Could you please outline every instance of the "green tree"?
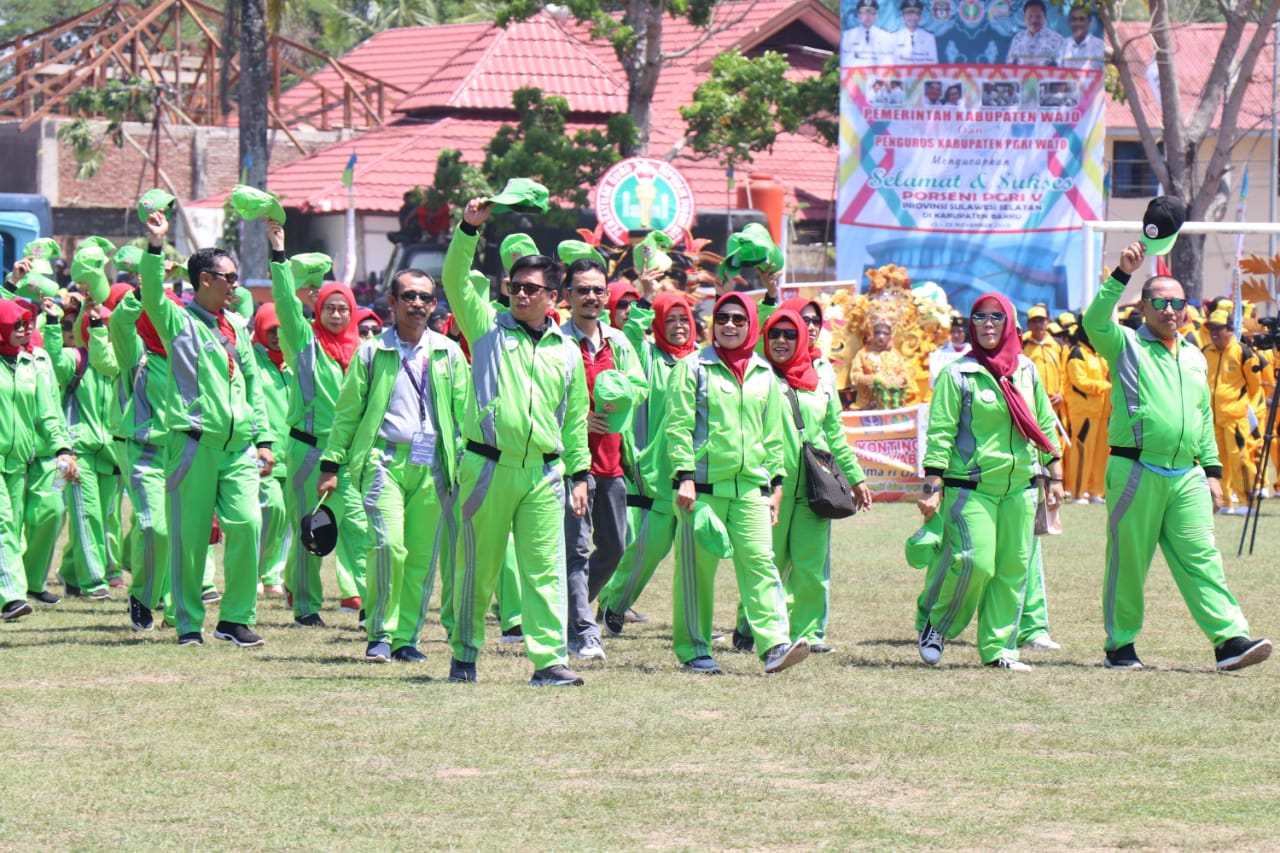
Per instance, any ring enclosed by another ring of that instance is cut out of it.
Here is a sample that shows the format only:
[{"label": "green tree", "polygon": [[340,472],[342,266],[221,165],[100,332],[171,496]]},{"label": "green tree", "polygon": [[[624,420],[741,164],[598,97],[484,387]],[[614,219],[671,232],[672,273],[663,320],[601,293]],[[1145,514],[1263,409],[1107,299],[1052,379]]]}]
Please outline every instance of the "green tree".
[{"label": "green tree", "polygon": [[83,180],[93,179],[103,164],[105,142],[109,140],[117,147],[123,147],[125,141],[123,123],[127,121],[138,122],[150,122],[158,94],[154,84],[134,77],[125,80],[112,80],[101,87],[83,87],[69,94],[65,103],[71,112],[104,118],[108,123],[100,137],[88,119],[78,118],[61,126],[57,133],[58,139],[70,146],[77,165],[77,178]]}]

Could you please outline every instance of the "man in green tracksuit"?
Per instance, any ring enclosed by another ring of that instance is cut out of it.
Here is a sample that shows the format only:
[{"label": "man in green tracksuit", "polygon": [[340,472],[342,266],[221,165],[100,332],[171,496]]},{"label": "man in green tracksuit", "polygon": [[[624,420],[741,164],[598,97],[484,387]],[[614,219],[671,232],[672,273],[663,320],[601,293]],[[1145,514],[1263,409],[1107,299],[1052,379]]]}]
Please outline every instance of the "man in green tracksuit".
[{"label": "man in green tracksuit", "polygon": [[323,499],[339,488],[339,471],[346,464],[357,492],[363,494],[369,527],[369,546],[366,562],[367,662],[384,663],[392,659],[413,663],[427,660],[417,647],[431,595],[431,581],[446,515],[452,511],[449,499],[455,477],[460,437],[458,427],[468,398],[469,378],[465,359],[456,344],[426,326],[435,301],[434,282],[426,275],[410,269],[393,277],[388,300],[395,315],[395,326],[359,348],[344,381],[320,467],[318,493]]},{"label": "man in green tracksuit", "polygon": [[1111,451],[1104,480],[1108,512],[1106,567],[1103,594],[1106,666],[1115,669],[1141,669],[1134,643],[1143,625],[1145,578],[1158,543],[1194,620],[1214,646],[1218,670],[1234,670],[1264,661],[1271,652],[1268,639],[1250,640],[1248,624],[1225,582],[1221,554],[1215,545],[1213,511],[1222,506],[1221,470],[1214,433],[1207,364],[1202,353],[1178,339],[1186,302],[1182,285],[1171,276],[1154,276],[1143,285],[1141,309],[1144,323],[1137,331],[1116,324],[1113,311],[1131,275],[1140,268],[1147,250],[1138,241],[1123,249],[1118,265],[1082,318],[1082,324],[1097,352],[1105,358],[1112,374],[1112,413],[1108,435]]},{"label": "man in green tracksuit", "polygon": [[468,285],[468,276],[480,229],[492,210],[482,198],[470,201],[447,252],[441,279],[456,320],[472,351],[473,391],[468,396],[463,431],[466,449],[460,469],[461,528],[454,591],[456,624],[452,636],[451,681],[475,681],[475,662],[484,638],[485,617],[505,552],[508,530],[515,536],[521,585],[522,628],[526,651],[535,668],[532,685],[580,685],[584,679],[567,668],[565,547],[564,543],[565,473],[574,481],[569,507],[579,518],[586,513],[590,456],[587,445],[588,396],[582,359],[577,345],[545,314],[554,304],[560,285],[557,263],[542,255],[523,256],[511,267],[511,311],[499,314]]},{"label": "man in green tracksuit", "polygon": [[185,309],[164,298],[162,245],[170,223],[163,212],[157,210],[148,217],[149,247],[140,264],[142,302],[169,353],[171,371],[165,410],[167,435],[166,480],[170,529],[170,581],[180,645],[200,645],[205,608],[200,593],[214,510],[224,533],[224,592],[214,636],[242,647],[261,646],[263,639],[250,629],[256,618],[260,516],[258,476],[270,476],[274,463],[269,425],[249,333],[241,317],[227,310],[237,282],[235,264],[224,251],[203,249],[192,254],[187,266],[196,295]]}]

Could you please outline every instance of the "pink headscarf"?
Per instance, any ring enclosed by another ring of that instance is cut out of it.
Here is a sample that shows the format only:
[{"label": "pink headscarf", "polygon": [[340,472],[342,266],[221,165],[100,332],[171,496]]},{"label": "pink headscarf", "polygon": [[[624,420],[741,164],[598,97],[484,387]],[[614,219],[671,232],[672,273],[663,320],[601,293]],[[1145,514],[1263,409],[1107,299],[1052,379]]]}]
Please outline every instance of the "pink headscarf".
[{"label": "pink headscarf", "polygon": [[1015,426],[1023,437],[1035,444],[1045,453],[1055,453],[1053,445],[1040,428],[1021,393],[1014,387],[1011,378],[1018,365],[1021,349],[1021,341],[1017,331],[1017,319],[1010,301],[1003,295],[996,293],[985,293],[974,302],[975,308],[987,300],[995,300],[1006,318],[1000,339],[994,349],[984,349],[979,343],[975,325],[971,317],[967,323],[972,356],[996,379],[1005,399]]}]

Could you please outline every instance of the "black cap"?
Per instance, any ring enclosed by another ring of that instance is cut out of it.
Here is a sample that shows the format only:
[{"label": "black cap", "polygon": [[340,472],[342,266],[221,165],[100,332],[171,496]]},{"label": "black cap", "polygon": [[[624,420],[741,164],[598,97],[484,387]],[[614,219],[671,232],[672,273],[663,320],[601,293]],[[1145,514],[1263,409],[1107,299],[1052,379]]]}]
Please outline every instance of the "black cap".
[{"label": "black cap", "polygon": [[923,5],[922,0],[902,0],[899,7],[900,11],[904,13],[908,11],[923,12]]},{"label": "black cap", "polygon": [[857,11],[860,12],[867,10],[878,11],[879,7],[877,0],[859,0],[857,7]]},{"label": "black cap", "polygon": [[301,542],[306,550],[315,556],[324,557],[331,553],[336,546],[338,533],[335,515],[327,506],[320,504],[315,511],[302,517],[300,528]]},{"label": "black cap", "polygon": [[1143,231],[1141,241],[1149,254],[1158,255],[1165,255],[1172,249],[1179,231],[1186,219],[1186,208],[1182,200],[1174,196],[1162,196],[1154,198],[1149,204],[1143,218]]}]

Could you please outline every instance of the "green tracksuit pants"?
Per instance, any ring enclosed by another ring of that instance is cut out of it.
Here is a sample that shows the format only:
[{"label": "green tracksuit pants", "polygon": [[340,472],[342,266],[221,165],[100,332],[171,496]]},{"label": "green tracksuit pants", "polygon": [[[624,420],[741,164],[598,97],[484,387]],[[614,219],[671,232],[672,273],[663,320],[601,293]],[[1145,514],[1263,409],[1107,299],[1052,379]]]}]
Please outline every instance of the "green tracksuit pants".
[{"label": "green tracksuit pants", "polygon": [[397,445],[393,451],[374,449],[361,480],[365,487],[364,507],[368,520],[368,542],[365,609],[368,642],[389,642],[393,651],[408,646],[417,646],[431,596],[432,573],[437,559],[444,509],[439,495],[448,491],[438,468],[409,464],[410,445]]},{"label": "green tracksuit pants", "polygon": [[829,609],[831,520],[817,517],[808,506],[806,482],[802,473],[797,495],[784,493],[779,511],[778,522],[773,528],[773,544],[774,562],[785,588],[792,643],[804,638],[811,644],[825,644]]},{"label": "green tracksuit pants", "polygon": [[521,594],[521,583],[515,549],[514,538],[509,531],[507,545],[497,583],[494,599],[491,606],[491,612],[504,632],[510,629],[521,625],[520,598]]},{"label": "green tracksuit pants", "polygon": [[[364,505],[345,468],[338,474],[338,488],[328,503],[339,525],[335,570],[339,598],[366,597],[366,555],[372,547],[366,522],[367,496]],[[322,441],[319,448],[291,438],[288,447],[287,463],[289,475],[288,526],[291,531],[300,529],[301,518],[315,509]],[[295,618],[319,612],[323,603],[323,590],[321,578],[322,559],[311,554],[303,547],[299,537],[295,537],[285,575],[285,583],[293,595]],[[364,602],[366,614],[369,610],[368,602]]]},{"label": "green tracksuit pants", "polygon": [[1031,554],[1028,566],[1026,584],[1018,626],[1017,645],[1021,646],[1039,637],[1049,635],[1049,626],[1047,600],[1045,589],[1041,541],[1041,537],[1033,536]]},{"label": "green tracksuit pants", "polygon": [[115,498],[119,477],[111,472],[115,469],[114,453],[108,450],[86,453],[78,458],[79,482],[66,484],[63,494],[68,515],[69,536],[59,571],[65,582],[80,588],[83,595],[107,586],[110,561],[108,533],[110,507]]},{"label": "green tracksuit pants", "polygon": [[22,557],[25,569],[27,591],[35,593],[44,591],[65,512],[62,494],[54,491],[52,487],[57,470],[57,461],[54,456],[35,459],[31,465],[25,491],[24,528],[25,549]]},{"label": "green tracksuit pants", "polygon": [[[731,534],[735,573],[746,621],[756,639],[755,650],[762,661],[768,650],[791,639],[783,585],[774,565],[771,545],[772,537],[768,499],[761,494],[733,497],[699,494],[697,500],[710,506]],[[718,556],[699,547],[688,515],[677,509],[673,619],[674,650],[681,663],[711,654],[711,638],[714,609],[714,581],[719,562]]]},{"label": "green tracksuit pants", "polygon": [[1143,626],[1145,581],[1156,546],[1161,548],[1175,582],[1196,624],[1215,646],[1231,638],[1249,635],[1249,628],[1239,606],[1226,585],[1221,555],[1215,544],[1212,502],[1203,470],[1197,467],[1179,476],[1166,477],[1150,471],[1134,460],[1112,456],[1107,463],[1106,481],[1108,512],[1106,567],[1103,592],[1103,611],[1107,650],[1114,650],[1135,641]]},{"label": "green tracksuit pants", "polygon": [[[106,532],[107,576],[109,582],[122,577],[125,569],[133,571],[128,559],[129,555],[124,549],[123,501],[125,490],[123,472],[123,468],[118,465],[118,451],[113,447],[108,455],[115,462],[113,471],[114,489],[110,494],[107,506]],[[121,442],[112,442],[117,446]]]},{"label": "green tracksuit pants", "polygon": [[130,441],[123,445],[121,465],[130,502],[133,508],[133,519],[127,543],[131,574],[129,594],[150,609],[155,609],[169,590],[169,561],[170,547],[166,504],[165,449],[161,446]]},{"label": "green tracksuit pants", "polygon": [[628,529],[635,534],[627,547],[616,571],[599,595],[599,601],[602,608],[616,614],[623,614],[634,605],[651,579],[658,565],[670,552],[675,539],[677,522],[669,501],[646,509],[637,507],[631,508]]},{"label": "green tracksuit pants", "polygon": [[251,444],[233,452],[195,442],[187,432],[169,435],[165,466],[168,518],[173,520],[169,532],[170,585],[176,612],[176,627],[179,635],[201,630],[206,610],[201,598],[213,515],[216,510],[224,537],[224,588],[220,608],[220,621],[250,625],[256,621],[258,569],[258,548],[261,520],[256,449]]},{"label": "green tracksuit pants", "polygon": [[26,592],[25,570],[22,559],[22,536],[25,508],[26,470],[20,470],[10,473],[0,473],[0,605],[15,601],[25,600]]},{"label": "green tracksuit pants", "polygon": [[977,614],[977,638],[980,661],[985,664],[1002,657],[1016,659],[1018,622],[1032,547],[1036,492],[1029,488],[997,497],[972,490],[947,487],[940,510],[944,518],[943,546],[938,561],[927,570],[925,585],[917,604],[917,630],[922,630],[926,621],[949,639],[958,637]]},{"label": "green tracksuit pants", "polygon": [[526,653],[536,670],[567,662],[567,589],[563,523],[566,501],[563,465],[558,461],[549,464],[539,460],[524,466],[501,463],[467,451],[461,462],[459,476],[459,500],[461,504],[461,534],[458,545],[454,595],[455,630],[450,638],[454,657],[463,662],[475,662],[484,643],[485,615],[497,587],[509,534],[517,544],[517,565],[520,583],[520,614]]},{"label": "green tracksuit pants", "polygon": [[284,494],[287,478],[271,476],[260,480],[259,503],[261,511],[261,525],[259,545],[260,580],[263,585],[282,584],[284,575],[284,570],[292,543],[292,529],[289,524]]}]

